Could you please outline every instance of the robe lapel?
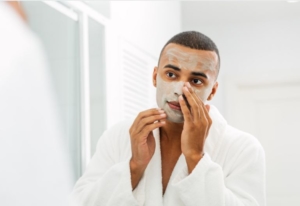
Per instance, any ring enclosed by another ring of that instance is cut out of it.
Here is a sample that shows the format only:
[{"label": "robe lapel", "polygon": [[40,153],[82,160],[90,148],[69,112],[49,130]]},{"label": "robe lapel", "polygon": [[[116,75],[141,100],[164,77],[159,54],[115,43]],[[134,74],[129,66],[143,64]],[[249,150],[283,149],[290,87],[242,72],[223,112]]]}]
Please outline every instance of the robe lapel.
[{"label": "robe lapel", "polygon": [[[208,136],[205,143],[204,148],[204,152],[209,154],[211,157],[215,157],[217,155],[219,148],[220,141],[224,132],[225,128],[227,124],[226,121],[221,115],[215,107],[211,105],[211,108],[209,113],[211,118],[213,122]],[[188,176],[188,172],[187,165],[185,158],[183,154],[181,154],[175,166],[170,178],[168,186],[167,186],[163,200],[165,206],[172,205],[173,205],[173,200],[176,195],[175,190],[172,186],[172,182],[173,182],[175,178],[177,178],[181,179]],[[180,205],[179,200],[177,200],[178,205]]]},{"label": "robe lapel", "polygon": [[[184,155],[182,153],[178,160],[171,175],[168,186],[167,186],[164,197],[162,194],[162,172],[161,159],[160,142],[160,138],[159,129],[155,129],[153,132],[156,144],[155,152],[146,170],[143,178],[145,181],[145,206],[156,206],[171,205],[174,203],[168,204],[175,198],[173,197],[177,195],[174,189],[170,183],[173,182],[174,178],[178,177],[178,174],[186,177],[188,174],[186,162]],[[224,118],[223,118],[215,107],[211,105],[210,114],[213,121],[211,128],[204,147],[204,152],[209,154],[210,156],[215,157],[217,152],[219,148],[220,139],[224,132],[225,128],[227,124]],[[180,204],[178,201],[177,203],[179,206]]]},{"label": "robe lapel", "polygon": [[145,206],[154,206],[152,205],[158,206],[162,206],[163,204],[162,189],[162,172],[161,161],[160,140],[159,129],[154,129],[153,134],[155,139],[156,145],[154,154],[146,169],[145,174],[145,188],[146,192],[145,201]]}]

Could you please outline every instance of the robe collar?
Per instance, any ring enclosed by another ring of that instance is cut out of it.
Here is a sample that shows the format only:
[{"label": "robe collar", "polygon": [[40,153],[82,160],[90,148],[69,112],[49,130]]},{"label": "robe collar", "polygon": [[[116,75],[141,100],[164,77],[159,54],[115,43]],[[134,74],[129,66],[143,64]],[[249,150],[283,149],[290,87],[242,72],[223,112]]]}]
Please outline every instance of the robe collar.
[{"label": "robe collar", "polygon": [[[139,187],[141,193],[144,193],[141,203],[144,205],[151,205],[162,206],[164,201],[164,197],[168,197],[168,187],[167,188],[163,197],[162,190],[162,172],[161,161],[160,138],[159,128],[153,131],[154,138],[156,143],[156,146],[154,154],[146,169],[141,181]],[[212,124],[207,138],[204,147],[204,152],[209,154],[212,158],[216,156],[219,150],[220,145],[220,141],[223,135],[227,125],[227,122],[219,112],[216,107],[211,104],[209,114],[212,120]],[[186,162],[183,154],[181,154],[175,166],[170,178],[168,185],[172,182],[177,173],[181,172],[186,166]]]}]

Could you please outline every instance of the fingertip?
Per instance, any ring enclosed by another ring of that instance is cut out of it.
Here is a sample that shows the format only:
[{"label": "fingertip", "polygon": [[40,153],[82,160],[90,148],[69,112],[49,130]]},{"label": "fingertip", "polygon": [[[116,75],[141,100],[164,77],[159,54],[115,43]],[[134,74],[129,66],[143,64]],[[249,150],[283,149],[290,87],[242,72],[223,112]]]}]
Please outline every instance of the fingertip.
[{"label": "fingertip", "polygon": [[186,92],[190,92],[189,91],[188,87],[184,86],[183,88]]},{"label": "fingertip", "polygon": [[189,82],[186,83],[186,84],[188,88],[191,88],[191,86]]},{"label": "fingertip", "polygon": [[205,105],[205,106],[208,112],[210,109],[210,105],[206,104],[208,105]]},{"label": "fingertip", "polygon": [[182,95],[180,95],[179,98],[180,101],[183,101],[184,100]]}]

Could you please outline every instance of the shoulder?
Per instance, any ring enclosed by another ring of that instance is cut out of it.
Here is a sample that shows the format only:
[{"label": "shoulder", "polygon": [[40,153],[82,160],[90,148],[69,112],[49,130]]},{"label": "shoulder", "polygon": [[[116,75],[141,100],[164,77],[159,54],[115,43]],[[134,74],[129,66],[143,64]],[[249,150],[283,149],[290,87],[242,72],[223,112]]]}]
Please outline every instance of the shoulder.
[{"label": "shoulder", "polygon": [[227,144],[227,149],[225,157],[225,161],[228,167],[229,171],[231,171],[237,168],[242,166],[254,164],[255,165],[259,165],[259,167],[263,167],[265,160],[265,153],[263,148],[261,144],[257,138],[250,134],[228,125],[224,133],[224,139],[225,141],[223,145]]},{"label": "shoulder", "polygon": [[129,119],[118,122],[106,130],[104,132],[101,138],[106,138],[112,140],[117,140],[124,139],[125,136],[129,135],[129,130],[133,122],[133,120]]},{"label": "shoulder", "polygon": [[131,126],[133,121],[131,120],[125,120],[117,123],[106,130],[99,139],[97,145],[96,157],[97,156],[101,156],[110,157],[110,159],[117,162],[124,158],[126,158],[130,153],[131,144],[130,143],[130,137],[129,130]]},{"label": "shoulder", "polygon": [[106,130],[104,131],[97,144],[97,148],[102,147],[105,145],[108,146],[117,147],[118,145],[122,145],[130,143],[130,137],[129,130],[133,122],[133,120],[129,119],[128,120],[124,120],[117,123],[112,126]]},{"label": "shoulder", "polygon": [[232,149],[236,149],[238,148],[242,149],[249,148],[263,150],[263,148],[261,144],[256,137],[251,134],[247,133],[229,125],[227,125],[227,126],[224,133],[224,137],[228,142],[231,146]]},{"label": "shoulder", "polygon": [[212,128],[210,132],[211,134],[211,141],[215,145],[220,145],[221,149],[221,152],[224,156],[224,153],[237,153],[246,148],[254,150],[263,150],[263,149],[260,143],[257,139],[257,138],[250,134],[246,132],[240,130],[228,124],[227,122],[217,109],[217,108],[212,105],[211,104],[210,114],[213,121]]}]

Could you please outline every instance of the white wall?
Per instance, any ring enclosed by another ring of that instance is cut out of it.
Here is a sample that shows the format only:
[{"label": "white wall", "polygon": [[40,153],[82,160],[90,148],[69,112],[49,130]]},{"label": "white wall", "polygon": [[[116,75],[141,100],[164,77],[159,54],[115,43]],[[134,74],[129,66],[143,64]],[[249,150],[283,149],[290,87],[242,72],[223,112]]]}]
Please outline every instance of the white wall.
[{"label": "white wall", "polygon": [[110,5],[110,1],[85,1],[86,5],[87,4],[95,10],[103,15],[104,17],[109,18],[110,18],[110,11],[111,13]]},{"label": "white wall", "polygon": [[[174,35],[181,31],[181,17],[180,2],[136,1],[112,1],[110,4],[110,23],[113,28],[110,32],[106,43],[107,55],[107,68],[106,72],[107,80],[107,128],[123,119],[124,115],[124,107],[122,102],[125,93],[123,89],[124,75],[121,74],[124,70],[124,66],[122,63],[122,46],[125,46],[121,42],[121,49],[120,46],[119,37],[131,45],[137,47],[141,52],[135,53],[136,59],[145,60],[145,62],[149,63],[148,59],[153,59],[151,67],[148,65],[137,67],[141,70],[145,71],[144,78],[140,79],[148,85],[151,80],[151,74],[154,66],[156,66],[160,51],[166,42]],[[146,98],[146,94],[144,98],[131,96],[132,99],[137,98],[142,99],[142,101],[151,101],[151,98]],[[133,78],[132,85],[136,83]],[[150,90],[154,88],[149,88]]]},{"label": "white wall", "polygon": [[168,39],[170,39],[172,36],[181,31],[181,17],[180,2],[164,1],[111,1],[111,19],[113,23],[118,29],[122,36],[133,43],[139,46],[147,51],[152,55],[158,57],[161,49]]},{"label": "white wall", "polygon": [[214,103],[226,117],[227,113],[224,103],[226,96],[223,83],[226,76],[230,76],[240,74],[246,75],[255,73],[259,75],[266,73],[270,75],[277,73],[284,75],[287,73],[293,73],[300,76],[300,43],[299,39],[300,35],[300,3],[290,3],[278,2],[182,2],[182,26],[183,30],[197,30],[209,36],[217,45],[220,51],[221,58],[220,85],[218,93],[216,96]]}]

